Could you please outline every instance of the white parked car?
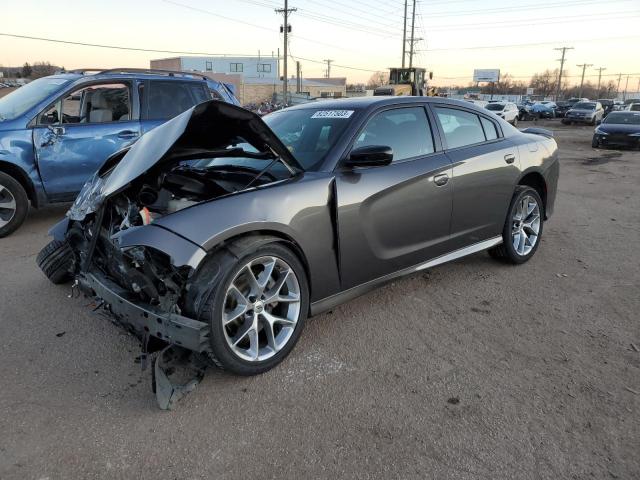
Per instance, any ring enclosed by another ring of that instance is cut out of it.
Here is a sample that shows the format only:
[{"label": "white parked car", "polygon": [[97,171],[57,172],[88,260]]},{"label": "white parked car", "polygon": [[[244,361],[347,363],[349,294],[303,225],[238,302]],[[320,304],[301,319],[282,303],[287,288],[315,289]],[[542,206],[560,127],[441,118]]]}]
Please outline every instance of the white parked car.
[{"label": "white parked car", "polygon": [[518,122],[519,110],[515,103],[506,102],[496,102],[494,103],[490,103],[485,106],[486,109],[491,111],[498,116],[515,126]]},{"label": "white parked car", "polygon": [[640,111],[640,103],[632,103],[628,106],[628,110],[631,111]]}]

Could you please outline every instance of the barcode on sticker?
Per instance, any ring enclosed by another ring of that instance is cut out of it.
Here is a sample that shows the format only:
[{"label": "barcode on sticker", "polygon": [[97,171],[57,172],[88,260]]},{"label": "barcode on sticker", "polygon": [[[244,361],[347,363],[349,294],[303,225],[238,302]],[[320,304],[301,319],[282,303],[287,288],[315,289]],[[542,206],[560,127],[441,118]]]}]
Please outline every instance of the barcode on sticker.
[{"label": "barcode on sticker", "polygon": [[313,114],[311,118],[348,118],[355,112],[352,110],[328,110],[326,111],[318,111]]}]

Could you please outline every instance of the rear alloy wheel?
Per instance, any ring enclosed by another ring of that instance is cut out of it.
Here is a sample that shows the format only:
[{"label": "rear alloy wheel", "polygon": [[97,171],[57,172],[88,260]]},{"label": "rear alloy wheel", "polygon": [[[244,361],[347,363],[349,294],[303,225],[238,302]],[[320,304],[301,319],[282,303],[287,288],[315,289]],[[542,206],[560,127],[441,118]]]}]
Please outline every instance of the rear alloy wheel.
[{"label": "rear alloy wheel", "polygon": [[29,202],[27,195],[21,184],[12,177],[4,173],[0,172],[0,238],[7,236],[16,230],[24,221],[28,212]]},{"label": "rear alloy wheel", "polygon": [[543,228],[544,208],[541,198],[536,190],[527,186],[519,186],[514,194],[502,235],[503,243],[488,252],[495,258],[499,258],[515,264],[520,264],[529,260],[535,253],[538,248]]},{"label": "rear alloy wheel", "polygon": [[287,248],[274,241],[237,257],[222,251],[214,260],[225,274],[225,278],[214,287],[212,299],[205,303],[204,312],[209,318],[212,330],[211,338],[212,360],[223,369],[242,375],[259,374],[272,368],[283,360],[293,348],[303,329],[308,309],[308,289],[305,271],[297,257]]}]

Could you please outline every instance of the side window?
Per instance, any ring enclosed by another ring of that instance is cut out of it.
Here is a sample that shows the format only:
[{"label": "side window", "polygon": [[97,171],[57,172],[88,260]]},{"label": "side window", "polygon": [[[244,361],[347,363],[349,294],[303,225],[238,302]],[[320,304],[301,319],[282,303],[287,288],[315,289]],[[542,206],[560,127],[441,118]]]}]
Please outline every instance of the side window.
[{"label": "side window", "polygon": [[241,63],[230,63],[230,72],[239,72],[237,73],[243,72],[243,64]]},{"label": "side window", "polygon": [[127,121],[131,119],[131,104],[129,87],[121,83],[90,85],[73,91],[62,100],[62,124],[85,123],[104,123],[120,121]]},{"label": "side window", "polygon": [[485,135],[478,116],[470,112],[454,109],[436,107],[435,111],[441,126],[449,149],[471,145],[485,141]]},{"label": "side window", "polygon": [[[121,83],[112,83],[108,84],[95,84],[74,90],[61,100],[50,107],[41,114],[38,119],[38,124],[48,124],[57,123],[61,120],[61,124],[96,123],[104,123],[120,121],[127,121],[131,119],[131,100],[129,87]],[[62,112],[61,119],[59,115],[58,109]]]},{"label": "side window", "polygon": [[371,118],[355,142],[353,148],[376,145],[392,147],[393,151],[393,162],[434,153],[434,144],[426,113],[423,107],[411,107],[409,108],[398,108],[381,112]]},{"label": "side window", "polygon": [[483,117],[480,117],[483,129],[487,140],[493,140],[498,138],[498,136],[495,124],[491,121]]},{"label": "side window", "polygon": [[168,81],[151,81],[149,90],[148,101],[148,119],[161,120],[173,118],[196,104],[207,100],[206,91],[202,85],[190,82]]}]

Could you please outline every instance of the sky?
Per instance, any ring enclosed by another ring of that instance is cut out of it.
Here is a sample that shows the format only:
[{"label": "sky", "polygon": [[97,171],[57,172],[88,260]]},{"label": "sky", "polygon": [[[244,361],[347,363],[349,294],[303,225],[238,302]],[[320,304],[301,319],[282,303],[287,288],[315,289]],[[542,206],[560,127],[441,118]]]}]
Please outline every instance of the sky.
[{"label": "sky", "polygon": [[[640,79],[640,0],[513,0],[509,2],[493,0],[417,0],[414,38],[422,38],[415,45],[414,65],[433,71],[433,86],[464,85],[471,81],[474,68],[497,68],[525,81],[534,73],[559,67],[560,54],[554,47],[574,47],[567,52],[566,68],[569,81],[579,83],[582,69],[575,65],[587,63],[586,80],[597,81],[597,67],[604,67],[603,81],[618,80],[618,73],[630,74],[629,91],[637,90]],[[284,0],[57,0],[0,0],[0,33],[123,47],[216,54],[275,55],[284,44],[279,28],[284,20],[274,9],[283,7]],[[323,77],[326,66],[322,60],[332,59],[331,76],[346,76],[349,82],[366,82],[373,72],[401,65],[404,0],[289,0],[289,7],[298,8],[290,17],[292,32],[289,43],[291,58],[301,61],[303,77]],[[176,56],[165,52],[143,52],[54,43],[0,35],[0,65],[15,66],[28,62],[46,61],[69,69],[84,67],[148,67],[150,59]],[[409,0],[408,36],[411,29],[411,13],[413,0]],[[621,90],[627,80],[623,74]]]}]

